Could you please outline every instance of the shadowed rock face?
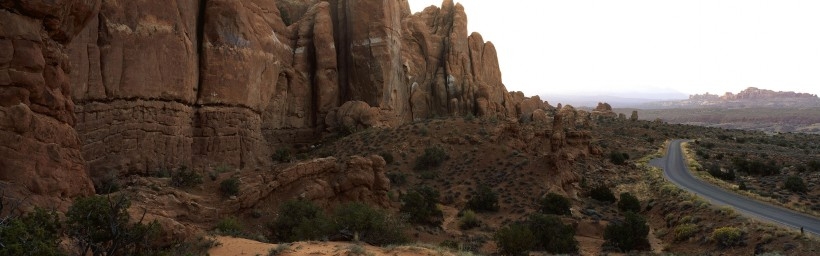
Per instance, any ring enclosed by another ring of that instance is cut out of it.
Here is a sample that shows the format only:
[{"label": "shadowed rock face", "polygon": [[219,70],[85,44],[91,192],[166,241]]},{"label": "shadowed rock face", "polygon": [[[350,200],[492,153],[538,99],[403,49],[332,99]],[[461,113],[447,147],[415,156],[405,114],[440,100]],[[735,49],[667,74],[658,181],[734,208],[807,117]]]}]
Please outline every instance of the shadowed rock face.
[{"label": "shadowed rock face", "polygon": [[65,198],[91,194],[95,191],[85,168],[81,150],[82,143],[73,127],[76,121],[74,114],[75,105],[70,94],[71,87],[69,75],[72,71],[71,62],[65,51],[65,47],[94,14],[99,7],[100,1],[88,0],[39,1],[35,0],[11,0],[0,2],[0,157],[0,180],[42,196],[54,198]]}]

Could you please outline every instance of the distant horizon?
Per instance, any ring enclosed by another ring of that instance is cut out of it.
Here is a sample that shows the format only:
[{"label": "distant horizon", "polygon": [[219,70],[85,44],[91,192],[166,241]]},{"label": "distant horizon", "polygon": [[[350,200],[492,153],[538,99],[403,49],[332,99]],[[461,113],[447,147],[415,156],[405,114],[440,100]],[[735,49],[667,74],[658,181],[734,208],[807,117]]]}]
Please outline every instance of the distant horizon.
[{"label": "distant horizon", "polygon": [[[478,32],[496,47],[504,85],[511,91],[521,91],[528,95],[574,95],[633,92],[676,91],[687,95],[708,93],[721,95],[727,92],[736,93],[749,87],[781,91],[791,91],[820,95],[820,33],[808,33],[820,30],[820,1],[799,0],[784,2],[753,0],[708,1],[704,0],[674,2],[646,0],[605,1],[601,0],[553,1],[524,1],[520,0],[496,1],[456,0],[463,4],[468,20],[468,32]],[[431,5],[441,6],[443,0],[409,0],[412,13],[418,12]]]}]

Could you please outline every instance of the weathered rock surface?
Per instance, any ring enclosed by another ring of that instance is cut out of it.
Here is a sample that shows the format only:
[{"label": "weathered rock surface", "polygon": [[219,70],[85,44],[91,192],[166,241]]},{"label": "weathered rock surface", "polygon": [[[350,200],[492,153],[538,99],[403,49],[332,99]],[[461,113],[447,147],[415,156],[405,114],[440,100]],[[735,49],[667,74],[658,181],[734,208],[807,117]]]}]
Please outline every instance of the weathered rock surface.
[{"label": "weathered rock surface", "polygon": [[[388,126],[430,117],[467,114],[518,117],[549,106],[538,98],[527,98],[521,93],[508,93],[502,82],[495,47],[478,33],[468,34],[466,15],[462,6],[446,0],[441,8],[431,7],[411,15],[407,1],[282,1],[174,0],[162,5],[151,2],[103,0],[98,14],[69,47],[70,58],[77,68],[70,76],[73,84],[72,95],[76,103],[77,127],[83,146],[83,154],[95,176],[110,169],[123,170],[127,173],[138,173],[187,165],[227,164],[245,169],[267,165],[271,147],[280,144],[309,143],[328,131],[339,131],[338,127],[359,128],[381,125]],[[345,102],[365,102],[354,108],[343,106]]]},{"label": "weathered rock surface", "polygon": [[64,48],[94,14],[100,1],[67,0],[63,1],[35,1],[15,0],[0,2],[0,180],[6,185],[22,187],[35,195],[56,198],[67,198],[90,194],[94,192],[80,149],[82,144],[75,130],[74,103],[70,94],[71,86],[69,77],[72,67]]}]

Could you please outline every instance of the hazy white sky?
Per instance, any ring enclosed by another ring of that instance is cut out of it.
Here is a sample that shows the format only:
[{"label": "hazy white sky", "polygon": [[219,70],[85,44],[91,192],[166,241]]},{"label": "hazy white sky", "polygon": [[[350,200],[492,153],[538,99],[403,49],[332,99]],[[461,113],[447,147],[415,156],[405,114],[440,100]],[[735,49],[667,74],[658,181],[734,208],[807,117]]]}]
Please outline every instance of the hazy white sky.
[{"label": "hazy white sky", "polygon": [[[498,52],[503,81],[509,90],[523,91],[527,95],[583,92],[591,95],[609,91],[643,91],[671,89],[689,94],[706,92],[721,94],[728,91],[737,92],[749,86],[777,90],[788,90],[820,94],[820,1],[814,0],[618,0],[537,0],[455,0],[463,4],[468,17],[468,30],[480,32],[484,39],[494,43]],[[432,5],[441,6],[442,0],[409,0],[413,13]]]}]

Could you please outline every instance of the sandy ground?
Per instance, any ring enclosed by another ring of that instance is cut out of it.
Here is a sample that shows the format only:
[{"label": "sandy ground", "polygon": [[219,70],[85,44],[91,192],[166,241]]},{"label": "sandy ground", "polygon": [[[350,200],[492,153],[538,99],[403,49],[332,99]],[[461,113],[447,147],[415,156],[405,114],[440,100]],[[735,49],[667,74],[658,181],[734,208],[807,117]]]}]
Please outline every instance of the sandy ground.
[{"label": "sandy ground", "polygon": [[389,247],[383,248],[361,244],[338,242],[322,242],[312,241],[291,243],[281,246],[275,244],[271,244],[240,238],[220,236],[216,238],[222,245],[211,249],[208,253],[213,256],[258,255],[268,256],[270,250],[276,248],[285,248],[278,255],[332,255],[336,256],[349,255],[370,255],[377,256],[384,255],[399,256],[422,255],[456,255],[446,250],[435,248],[429,248],[423,245],[416,245]]}]

